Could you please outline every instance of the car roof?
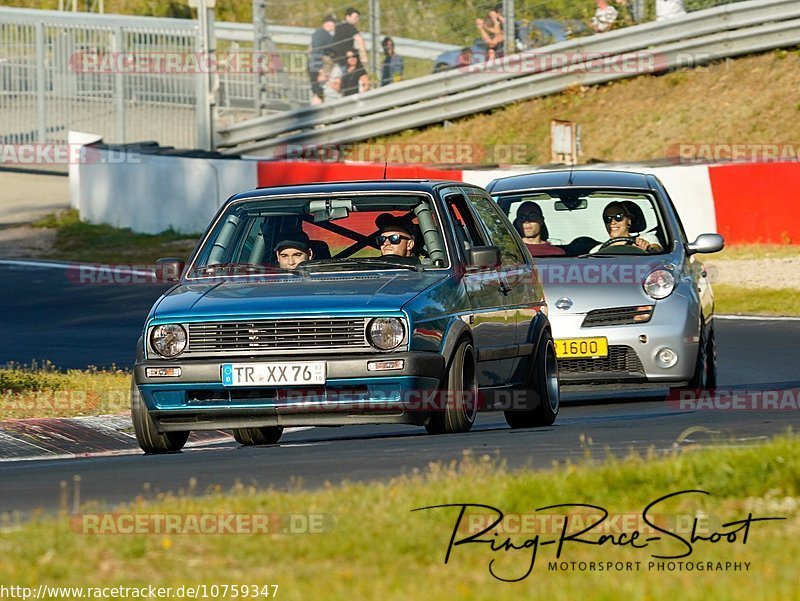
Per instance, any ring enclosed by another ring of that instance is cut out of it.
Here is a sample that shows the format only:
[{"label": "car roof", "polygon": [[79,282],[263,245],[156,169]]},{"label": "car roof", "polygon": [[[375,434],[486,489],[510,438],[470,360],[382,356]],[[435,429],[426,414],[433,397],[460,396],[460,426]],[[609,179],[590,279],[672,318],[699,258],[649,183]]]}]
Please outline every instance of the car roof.
[{"label": "car roof", "polygon": [[545,171],[517,175],[494,180],[485,188],[490,192],[495,193],[530,189],[534,188],[583,187],[633,188],[642,189],[653,189],[653,183],[649,175],[635,172],[593,169],[563,169],[565,170]]},{"label": "car roof", "polygon": [[357,192],[385,192],[389,193],[404,192],[432,192],[440,188],[449,186],[476,187],[474,185],[459,181],[416,179],[397,179],[393,180],[373,180],[322,182],[266,187],[259,188],[239,193],[231,197],[228,202],[252,198],[262,198],[266,196],[274,196],[328,193],[333,194],[343,194]]}]

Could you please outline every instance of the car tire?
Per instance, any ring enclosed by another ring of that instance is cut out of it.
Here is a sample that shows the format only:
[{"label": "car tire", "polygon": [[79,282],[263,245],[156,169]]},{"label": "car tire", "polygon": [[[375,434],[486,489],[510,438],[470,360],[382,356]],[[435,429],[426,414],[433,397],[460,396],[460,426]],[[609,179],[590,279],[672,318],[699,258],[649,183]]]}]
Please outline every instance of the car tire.
[{"label": "car tire", "polygon": [[558,414],[560,407],[560,391],[559,387],[557,359],[552,334],[546,330],[539,342],[530,376],[531,380],[525,395],[539,400],[535,409],[523,410],[510,410],[504,411],[506,422],[512,429],[548,426],[553,424]]},{"label": "car tire", "polygon": [[173,453],[181,451],[187,440],[190,432],[159,432],[156,423],[149,414],[138,387],[132,379],[130,392],[131,402],[131,414],[135,435],[140,448],[147,454]]},{"label": "car tire", "polygon": [[700,332],[700,340],[698,346],[698,353],[694,373],[686,388],[695,390],[704,389],[715,388],[717,381],[717,356],[715,336],[713,326],[706,328],[705,325],[701,325]]},{"label": "car tire", "polygon": [[283,428],[278,426],[272,426],[268,427],[237,428],[232,430],[234,439],[239,443],[246,446],[259,445],[268,445],[277,443],[282,436]]},{"label": "car tire", "polygon": [[466,432],[470,430],[475,421],[477,410],[478,393],[477,378],[477,363],[474,348],[470,342],[465,340],[460,344],[455,352],[446,376],[446,385],[441,391],[440,402],[445,402],[444,407],[435,409],[425,426],[427,431],[432,434],[457,433]]}]

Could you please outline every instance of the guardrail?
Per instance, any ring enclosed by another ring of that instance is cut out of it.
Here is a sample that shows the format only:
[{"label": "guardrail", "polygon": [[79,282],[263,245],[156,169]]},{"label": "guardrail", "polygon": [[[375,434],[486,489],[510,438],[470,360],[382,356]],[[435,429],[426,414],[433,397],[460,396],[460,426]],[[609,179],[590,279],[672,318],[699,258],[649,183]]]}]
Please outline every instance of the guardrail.
[{"label": "guardrail", "polygon": [[[400,56],[429,60],[433,60],[443,52],[460,49],[457,45],[392,36],[396,51]],[[289,26],[269,25],[269,31],[274,43],[281,45],[308,46],[314,29],[310,28]],[[253,24],[222,22],[216,22],[215,27],[215,34],[218,40],[223,40],[248,43],[253,41]],[[372,38],[370,32],[362,32],[367,50],[371,50]]]},{"label": "guardrail", "polygon": [[[692,13],[681,19],[645,24],[552,45],[471,67],[465,72],[457,70],[399,83],[317,107],[307,107],[264,118],[244,121],[218,131],[217,145],[231,152],[250,154],[277,153],[292,145],[326,145],[353,142],[491,109],[516,101],[558,92],[578,84],[597,84],[642,74],[800,43],[800,3],[796,0],[752,0]],[[598,68],[598,61],[618,61],[635,52],[645,52],[657,58],[654,69],[615,71]],[[549,68],[538,59],[556,55],[582,57],[563,68]]]}]

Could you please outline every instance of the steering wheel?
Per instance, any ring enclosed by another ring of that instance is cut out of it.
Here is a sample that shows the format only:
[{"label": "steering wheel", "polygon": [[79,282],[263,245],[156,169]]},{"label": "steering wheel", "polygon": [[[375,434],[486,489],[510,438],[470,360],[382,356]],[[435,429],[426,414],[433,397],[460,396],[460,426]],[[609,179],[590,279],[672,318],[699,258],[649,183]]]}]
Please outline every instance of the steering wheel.
[{"label": "steering wheel", "polygon": [[636,238],[629,236],[623,237],[617,237],[611,238],[601,245],[598,252],[603,250],[612,245],[617,245],[618,242],[623,242],[627,245],[635,246],[636,242]]}]

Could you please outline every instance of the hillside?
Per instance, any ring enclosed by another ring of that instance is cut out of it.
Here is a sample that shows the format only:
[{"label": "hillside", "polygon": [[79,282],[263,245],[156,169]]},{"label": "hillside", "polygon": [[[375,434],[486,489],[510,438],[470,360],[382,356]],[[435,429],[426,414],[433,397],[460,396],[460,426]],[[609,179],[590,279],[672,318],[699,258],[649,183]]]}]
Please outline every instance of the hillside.
[{"label": "hillside", "polygon": [[726,61],[700,68],[683,70],[659,76],[643,76],[606,85],[576,88],[565,93],[518,103],[484,114],[461,118],[450,123],[390,136],[373,141],[383,143],[465,143],[485,145],[524,145],[525,162],[535,164],[550,163],[549,123],[553,118],[574,121],[581,125],[583,152],[579,162],[604,161],[636,161],[665,158],[670,146],[677,144],[792,144],[797,150],[800,130],[800,50],[778,51]]}]

